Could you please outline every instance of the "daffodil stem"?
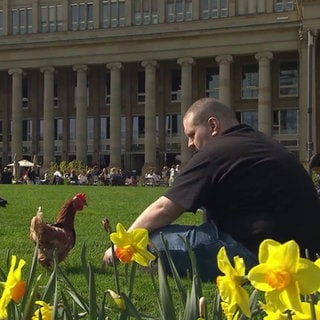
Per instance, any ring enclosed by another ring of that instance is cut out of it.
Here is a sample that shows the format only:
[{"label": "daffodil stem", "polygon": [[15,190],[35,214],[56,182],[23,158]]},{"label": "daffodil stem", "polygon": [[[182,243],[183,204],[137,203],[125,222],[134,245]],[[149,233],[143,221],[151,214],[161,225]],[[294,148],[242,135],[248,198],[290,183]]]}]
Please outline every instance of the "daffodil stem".
[{"label": "daffodil stem", "polygon": [[316,315],[315,306],[316,302],[314,298],[314,295],[312,294],[307,298],[309,298],[310,306],[310,310],[312,318],[310,319],[315,320],[317,319]]},{"label": "daffodil stem", "polygon": [[115,244],[111,243],[111,247],[112,255],[113,266],[115,278],[116,291],[119,295],[120,294],[120,290],[119,279],[117,267],[116,257],[115,254],[114,245]]}]

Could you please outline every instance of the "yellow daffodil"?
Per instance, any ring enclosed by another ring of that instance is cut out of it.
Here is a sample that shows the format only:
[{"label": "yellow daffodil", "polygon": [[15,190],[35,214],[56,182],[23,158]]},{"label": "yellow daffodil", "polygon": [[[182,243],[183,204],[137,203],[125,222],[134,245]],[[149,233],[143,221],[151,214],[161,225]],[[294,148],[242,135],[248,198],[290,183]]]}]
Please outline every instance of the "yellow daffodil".
[{"label": "yellow daffodil", "polygon": [[109,289],[108,291],[107,289],[107,291],[110,295],[116,304],[117,306],[120,310],[124,310],[125,308],[125,304],[123,300],[120,295],[115,292],[114,291]]},{"label": "yellow daffodil", "polygon": [[249,304],[249,294],[242,286],[246,280],[245,275],[245,265],[243,259],[238,256],[234,257],[234,268],[231,264],[227,255],[225,247],[222,247],[219,251],[217,257],[217,263],[220,270],[225,276],[217,276],[217,285],[221,298],[224,303],[223,305],[223,309],[227,317],[232,316],[232,312],[233,313],[240,308],[243,313],[248,317],[252,316],[251,315]]},{"label": "yellow daffodil", "polygon": [[287,320],[288,318],[288,314],[283,312],[278,309],[276,309],[273,305],[269,304],[264,304],[260,302],[260,305],[262,309],[267,315],[262,319],[267,320]]},{"label": "yellow daffodil", "polygon": [[311,312],[311,308],[310,303],[304,302],[302,302],[302,308],[303,312],[296,312],[292,317],[293,320],[307,320],[316,319],[320,319],[320,308],[319,301],[316,305],[315,303],[314,306],[315,314],[316,318],[313,318]]},{"label": "yellow daffodil", "polygon": [[51,320],[53,307],[46,303],[46,302],[39,300],[34,302],[41,307],[40,308],[34,312],[34,314],[32,318],[32,320],[40,320],[38,319],[47,320]]},{"label": "yellow daffodil", "polygon": [[12,299],[16,304],[21,299],[25,292],[26,286],[26,282],[21,281],[21,270],[23,266],[24,266],[26,262],[20,258],[17,268],[15,268],[17,259],[16,256],[13,255],[11,259],[11,264],[10,269],[8,273],[6,282],[0,282],[0,284],[4,289],[0,301],[0,319],[7,319],[7,312],[6,307]]},{"label": "yellow daffodil", "polygon": [[125,263],[129,263],[134,261],[143,266],[148,266],[150,261],[154,260],[156,257],[147,250],[148,240],[149,242],[147,229],[135,229],[128,232],[119,222],[116,227],[116,232],[110,234],[110,238],[113,243],[116,247],[115,253],[119,260]]},{"label": "yellow daffodil", "polygon": [[302,312],[302,307],[300,298],[300,294],[310,294],[316,291],[320,286],[320,268],[309,260],[300,257],[299,247],[296,242],[292,240],[282,244],[273,240],[267,239],[260,244],[259,251],[259,264],[251,269],[248,275],[248,278],[255,289],[266,292],[266,299],[278,310],[283,311],[288,309],[294,311]]},{"label": "yellow daffodil", "polygon": [[[310,320],[312,319],[311,308],[310,303],[304,302],[301,303],[302,307],[302,312],[291,312],[291,314],[289,318],[288,316],[288,312],[290,311],[282,312],[274,307],[273,305],[260,303],[261,308],[268,314],[262,319],[267,320],[286,320],[290,318],[290,319],[295,320]],[[320,307],[319,303],[315,305],[314,304],[316,319],[320,319]]]},{"label": "yellow daffodil", "polygon": [[240,315],[238,306],[235,304],[232,305],[222,301],[221,303],[221,307],[227,320],[238,320]]}]

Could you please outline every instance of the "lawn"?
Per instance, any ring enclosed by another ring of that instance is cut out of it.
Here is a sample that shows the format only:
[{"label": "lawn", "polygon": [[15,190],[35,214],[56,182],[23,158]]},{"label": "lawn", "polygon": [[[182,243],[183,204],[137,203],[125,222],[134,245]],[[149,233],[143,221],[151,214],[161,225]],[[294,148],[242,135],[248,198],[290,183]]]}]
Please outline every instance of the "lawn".
[{"label": "lawn", "polygon": [[[27,263],[23,271],[26,277],[30,268],[34,251],[34,246],[29,239],[29,221],[41,205],[45,221],[52,222],[65,201],[78,192],[84,192],[87,196],[88,207],[75,216],[75,226],[77,238],[75,247],[70,253],[66,261],[59,265],[77,289],[84,295],[88,294],[87,284],[81,268],[81,245],[86,244],[86,256],[94,271],[98,298],[108,289],[115,289],[114,273],[112,267],[106,267],[102,265],[102,257],[105,250],[110,244],[107,233],[102,226],[102,220],[107,217],[114,228],[119,221],[127,228],[143,209],[165,192],[165,187],[117,187],[95,186],[13,185],[0,185],[0,197],[5,198],[9,203],[7,208],[0,208],[0,217],[1,225],[0,234],[1,238],[0,253],[0,267],[5,269],[4,261],[8,250],[17,257],[25,259]],[[139,311],[153,314],[157,314],[157,307],[150,279],[146,271],[138,270],[134,289],[133,300]],[[197,224],[201,222],[201,216],[187,213],[180,218],[178,222],[188,224]],[[48,279],[50,274],[39,265],[37,272],[43,274],[44,285]],[[213,285],[209,283],[204,285],[204,291],[207,297],[212,295]],[[119,266],[121,285],[126,286],[123,266]],[[186,287],[190,285],[188,280],[185,280]]]}]

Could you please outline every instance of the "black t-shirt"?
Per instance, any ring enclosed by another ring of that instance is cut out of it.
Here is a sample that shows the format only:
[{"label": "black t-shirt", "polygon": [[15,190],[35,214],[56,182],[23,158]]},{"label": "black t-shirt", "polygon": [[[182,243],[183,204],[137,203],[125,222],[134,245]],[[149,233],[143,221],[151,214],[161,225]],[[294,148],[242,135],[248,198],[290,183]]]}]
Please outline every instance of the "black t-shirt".
[{"label": "black t-shirt", "polygon": [[306,248],[313,254],[320,251],[319,231],[320,221],[320,203],[314,186],[308,173],[293,154],[272,138],[245,125],[238,125],[226,131],[193,155],[190,161],[183,167],[171,188],[166,191],[165,196],[183,207],[187,211],[195,212],[202,207],[206,209],[208,218],[216,223],[219,229],[228,233],[256,253],[261,240],[269,238],[282,242],[293,239],[299,243],[302,254]]}]

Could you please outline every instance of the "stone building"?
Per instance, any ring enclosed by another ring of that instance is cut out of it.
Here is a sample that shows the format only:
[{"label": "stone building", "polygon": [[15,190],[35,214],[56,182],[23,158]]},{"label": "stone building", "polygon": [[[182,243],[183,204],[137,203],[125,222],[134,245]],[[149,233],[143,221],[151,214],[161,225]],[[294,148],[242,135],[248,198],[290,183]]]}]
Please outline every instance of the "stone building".
[{"label": "stone building", "polygon": [[319,0],[69,0],[0,0],[0,147],[2,151],[0,160],[2,167],[16,159],[37,157],[44,170],[51,161],[70,161],[76,159],[90,165],[97,163],[99,167],[112,166],[138,170],[149,167],[161,168],[164,164],[185,163],[191,155],[182,130],[181,116],[191,103],[200,97],[209,96],[218,98],[236,111],[239,119],[275,137],[302,160],[306,160],[311,153],[320,151],[319,113],[320,105],[319,82],[320,66],[319,52],[320,4]]}]

